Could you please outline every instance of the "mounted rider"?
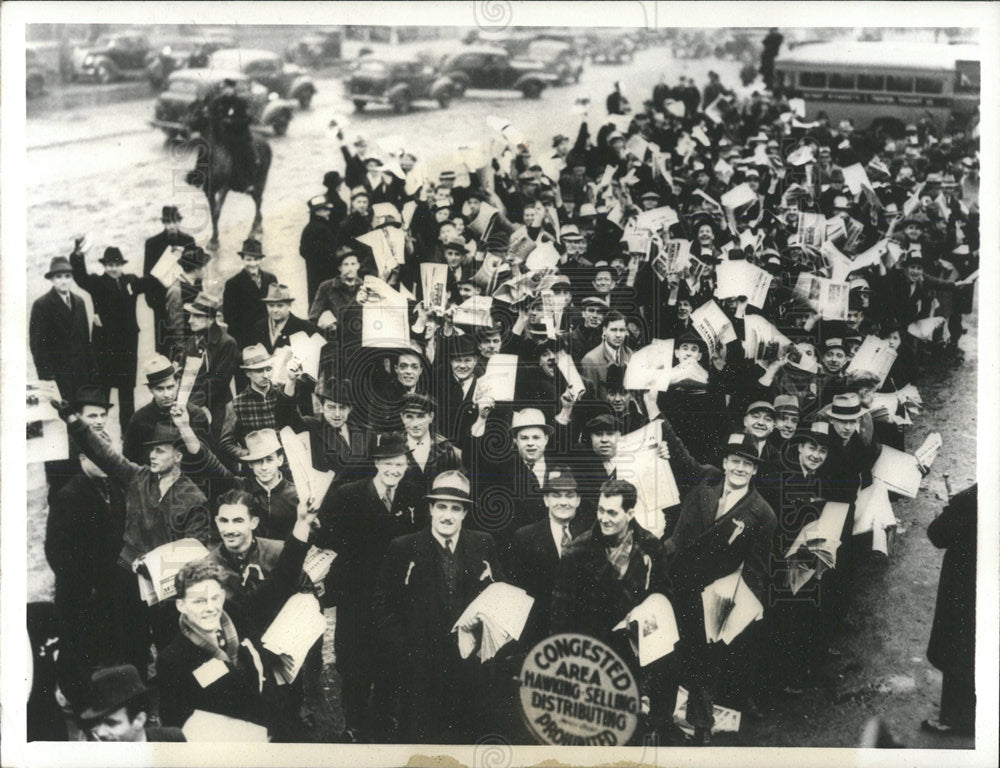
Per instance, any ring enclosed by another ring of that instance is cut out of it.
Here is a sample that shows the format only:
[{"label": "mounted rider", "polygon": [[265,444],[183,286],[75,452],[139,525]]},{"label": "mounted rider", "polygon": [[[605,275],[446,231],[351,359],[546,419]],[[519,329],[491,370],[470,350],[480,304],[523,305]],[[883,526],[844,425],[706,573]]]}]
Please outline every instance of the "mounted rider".
[{"label": "mounted rider", "polygon": [[223,139],[233,156],[233,169],[232,188],[236,191],[249,192],[254,181],[257,156],[250,127],[253,120],[247,100],[237,93],[237,84],[235,80],[228,78],[223,80],[221,89],[211,100],[207,108],[213,136]]}]

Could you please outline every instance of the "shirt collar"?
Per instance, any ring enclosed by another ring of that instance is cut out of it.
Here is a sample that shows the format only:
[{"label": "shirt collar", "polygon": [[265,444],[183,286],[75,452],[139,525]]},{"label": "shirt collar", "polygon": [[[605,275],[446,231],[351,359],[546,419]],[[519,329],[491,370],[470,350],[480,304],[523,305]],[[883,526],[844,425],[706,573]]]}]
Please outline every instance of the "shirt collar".
[{"label": "shirt collar", "polygon": [[[432,535],[442,549],[446,549],[445,538],[441,536],[436,532],[432,530]],[[453,546],[453,552],[457,550],[457,545],[461,531],[460,527],[451,538]]]},{"label": "shirt collar", "polygon": [[[373,478],[373,482],[377,495],[381,500],[385,495],[388,488],[377,476]],[[398,489],[398,484],[392,489],[393,497]]]}]

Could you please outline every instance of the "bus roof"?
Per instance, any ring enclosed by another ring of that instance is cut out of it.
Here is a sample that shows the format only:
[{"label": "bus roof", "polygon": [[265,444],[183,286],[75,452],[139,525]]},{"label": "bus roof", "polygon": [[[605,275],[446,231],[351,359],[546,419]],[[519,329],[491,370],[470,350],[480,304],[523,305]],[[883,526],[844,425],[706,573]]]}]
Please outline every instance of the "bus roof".
[{"label": "bus roof", "polygon": [[837,42],[809,44],[798,47],[779,58],[776,65],[787,64],[829,66],[882,66],[906,69],[954,69],[956,61],[980,61],[979,45],[962,44],[954,45],[903,42],[867,42]]}]

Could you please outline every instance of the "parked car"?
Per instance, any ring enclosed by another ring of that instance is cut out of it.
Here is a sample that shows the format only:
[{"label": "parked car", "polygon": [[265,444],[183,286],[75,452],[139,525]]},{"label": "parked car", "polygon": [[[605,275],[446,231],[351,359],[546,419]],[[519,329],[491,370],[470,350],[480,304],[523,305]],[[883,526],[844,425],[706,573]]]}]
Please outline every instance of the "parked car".
[{"label": "parked car", "polygon": [[316,68],[340,61],[342,56],[342,34],[340,30],[331,30],[312,33],[301,38],[288,46],[285,51],[285,61],[311,68]]},{"label": "parked car", "polygon": [[140,34],[120,33],[100,36],[93,45],[78,51],[77,56],[82,58],[77,74],[77,79],[92,80],[105,84],[145,73],[146,59],[151,49],[147,36]]},{"label": "parked car", "polygon": [[152,125],[163,130],[170,139],[188,138],[197,133],[191,122],[197,122],[200,111],[219,90],[224,79],[233,79],[237,84],[237,93],[247,100],[256,125],[270,127],[278,137],[285,134],[294,112],[295,101],[274,97],[263,84],[252,81],[238,72],[210,68],[177,70],[168,77],[166,88],[156,100]]},{"label": "parked car", "polygon": [[440,72],[455,81],[461,95],[467,89],[520,90],[525,98],[538,98],[545,88],[558,82],[558,76],[544,71],[538,63],[513,59],[503,48],[483,46],[467,46],[444,58]]},{"label": "parked car", "polygon": [[308,109],[317,90],[312,79],[304,69],[294,64],[286,63],[278,54],[264,50],[232,48],[216,51],[210,58],[209,66],[214,69],[237,71],[249,78],[262,84],[270,91],[277,93],[280,98],[297,100],[303,109]]},{"label": "parked car", "polygon": [[172,72],[185,68],[203,68],[208,66],[209,58],[216,50],[233,47],[233,41],[220,40],[201,37],[179,37],[164,40],[161,48],[148,54],[146,62],[146,71],[153,89],[160,90],[166,85],[167,79]]},{"label": "parked car", "polygon": [[413,101],[428,100],[437,101],[442,108],[447,108],[452,98],[459,93],[456,83],[449,77],[439,75],[434,68],[416,60],[388,60],[366,56],[357,62],[346,81],[346,94],[359,112],[369,104],[391,105],[396,113],[408,112]]},{"label": "parked car", "polygon": [[520,58],[524,60],[538,62],[544,70],[557,76],[559,85],[579,82],[583,69],[583,59],[577,52],[573,45],[563,41],[550,38],[537,38],[530,42]]},{"label": "parked car", "polygon": [[39,57],[36,52],[30,49],[26,49],[26,98],[36,98],[42,95],[45,89],[45,71]]}]

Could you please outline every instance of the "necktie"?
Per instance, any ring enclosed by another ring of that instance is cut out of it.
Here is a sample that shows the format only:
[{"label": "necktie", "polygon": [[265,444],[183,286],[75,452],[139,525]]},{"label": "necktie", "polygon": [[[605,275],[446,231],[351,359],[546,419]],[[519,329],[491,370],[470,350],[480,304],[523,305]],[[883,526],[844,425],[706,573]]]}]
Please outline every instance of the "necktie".
[{"label": "necktie", "polygon": [[727,493],[724,491],[720,498],[719,505],[717,510],[716,519],[721,518],[725,513],[726,509]]},{"label": "necktie", "polygon": [[570,529],[568,524],[564,524],[563,526],[561,542],[560,547],[560,555],[569,544],[572,538],[570,533]]},{"label": "necktie", "polygon": [[224,633],[221,629],[216,631],[217,641],[220,649],[224,651],[226,650],[226,641]]},{"label": "necktie", "polygon": [[68,308],[72,309],[72,302],[71,298],[69,294],[68,294],[64,296],[64,302]]},{"label": "necktie", "polygon": [[445,542],[445,546],[446,552],[450,555],[452,555],[454,551],[453,546],[454,548],[453,542],[451,538],[446,538]]},{"label": "necktie", "polygon": [[382,498],[383,503],[385,506],[387,511],[391,511],[392,507],[392,489],[387,488],[383,497]]}]

